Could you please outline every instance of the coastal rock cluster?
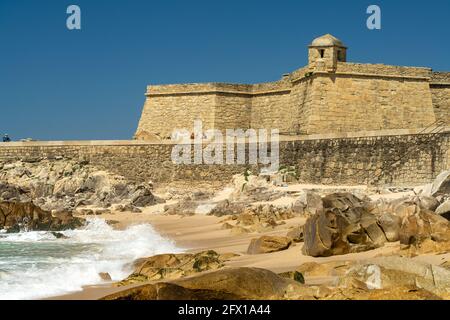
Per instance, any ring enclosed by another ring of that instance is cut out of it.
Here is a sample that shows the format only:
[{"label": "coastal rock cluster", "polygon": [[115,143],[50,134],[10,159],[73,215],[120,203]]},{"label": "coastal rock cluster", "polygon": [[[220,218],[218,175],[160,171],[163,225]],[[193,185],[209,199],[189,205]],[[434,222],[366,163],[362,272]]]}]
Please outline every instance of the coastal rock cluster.
[{"label": "coastal rock cluster", "polygon": [[450,222],[444,217],[448,212],[444,209],[450,195],[448,191],[450,184],[450,172],[443,172],[433,184],[424,187],[418,195],[399,198],[391,201],[371,201],[367,199],[362,200],[351,194],[344,194],[340,193],[328,195],[322,198],[323,209],[308,219],[304,227],[304,240],[303,253],[312,256],[329,256],[370,250],[382,246],[387,242],[394,242],[399,241],[402,245],[418,247],[425,243],[433,243],[445,245],[450,242]]},{"label": "coastal rock cluster", "polygon": [[[336,261],[325,263],[306,263],[301,265],[295,270],[278,274],[265,269],[240,267],[236,268],[226,268],[196,275],[186,278],[147,283],[140,286],[125,289],[121,292],[104,297],[105,300],[194,300],[209,299],[232,300],[239,299],[316,300],[439,300],[450,298],[450,272],[448,268],[432,265],[424,262],[412,261],[405,257],[388,257],[374,258],[357,262],[353,261]],[[313,284],[315,278],[323,279],[320,284]]]},{"label": "coastal rock cluster", "polygon": [[74,217],[74,213],[83,215],[106,212],[114,206],[115,210],[120,211],[140,212],[140,207],[145,207],[163,201],[154,196],[151,184],[135,183],[128,181],[124,178],[98,169],[85,160],[70,160],[62,159],[35,159],[31,160],[0,163],[0,229],[6,229],[10,232],[42,230],[47,231],[54,231],[77,228],[83,225],[83,219]]},{"label": "coastal rock cluster", "polygon": [[30,202],[20,202],[0,201],[0,230],[5,228],[8,233],[23,231],[33,231],[37,230],[54,231],[58,231],[77,228],[84,225],[84,220],[80,218],[74,217],[70,212],[60,212],[56,214],[43,210],[37,206]]},{"label": "coastal rock cluster", "polygon": [[[85,160],[41,159],[42,160],[0,163],[0,228],[12,232],[39,230],[56,231],[81,227],[84,222],[78,215],[114,212],[140,212],[140,208],[167,202],[162,210],[164,215],[215,215],[217,232],[244,241],[238,252],[223,253],[219,249],[187,253],[169,253],[138,259],[129,267],[132,271],[129,276],[114,285],[123,291],[103,298],[108,299],[295,299],[299,300],[346,299],[450,299],[450,264],[444,259],[441,265],[415,260],[418,255],[449,254],[450,248],[450,171],[442,172],[432,184],[414,188],[362,189],[341,187],[319,188],[294,184],[295,188],[278,175],[236,175],[228,187],[219,191],[206,188],[200,190],[184,186],[180,189],[161,192],[150,183],[131,182],[120,176],[98,169]],[[261,268],[253,268],[256,264],[243,264],[240,258],[267,261],[292,253],[313,262],[291,264],[277,273]],[[353,259],[351,255],[378,249],[370,258]],[[102,280],[111,281],[109,274],[101,273]],[[395,246],[394,250],[381,251]],[[325,260],[313,258],[332,257]]]},{"label": "coastal rock cluster", "polygon": [[165,281],[147,284],[126,290],[103,298],[105,300],[204,300],[275,299],[288,298],[291,293],[302,290],[301,285],[296,281],[282,277],[268,270],[257,268],[228,268],[213,272],[203,273],[193,277],[171,281]]},{"label": "coastal rock cluster", "polygon": [[18,161],[9,163],[0,163],[0,200],[23,202],[31,201],[43,209],[51,211],[66,211],[71,212],[80,207],[89,206],[107,208],[114,204],[119,204],[130,208],[143,207],[154,204],[159,200],[152,194],[152,186],[148,184],[140,184],[128,181],[123,177],[100,170],[93,166],[86,160],[79,160],[57,159],[51,160],[45,159],[31,161]]},{"label": "coastal rock cluster", "polygon": [[[417,248],[444,246],[450,241],[450,236],[448,216],[450,212],[450,171],[440,174],[433,183],[415,189],[393,190],[392,197],[373,197],[377,192],[356,190],[352,191],[302,190],[298,192],[290,193],[287,188],[277,186],[278,176],[270,176],[238,175],[234,177],[228,192],[224,197],[215,198],[210,195],[192,196],[165,207],[165,214],[195,215],[201,207],[208,209],[201,213],[223,217],[222,229],[228,230],[235,235],[266,232],[273,230],[294,217],[304,217],[307,223],[291,228],[283,241],[274,239],[256,238],[249,245],[248,252],[254,254],[285,250],[289,247],[291,242],[303,242],[302,249],[303,254],[315,257],[323,257],[361,252],[379,248],[386,244],[400,241],[402,245]],[[410,190],[406,195],[404,190]]]},{"label": "coastal rock cluster", "polygon": [[211,249],[210,251],[201,252],[194,254],[187,253],[173,254],[162,254],[151,257],[139,259],[134,262],[134,272],[128,277],[117,284],[122,286],[140,282],[160,280],[165,279],[176,279],[187,276],[193,275],[200,272],[219,269],[223,267],[228,255],[220,255]]}]

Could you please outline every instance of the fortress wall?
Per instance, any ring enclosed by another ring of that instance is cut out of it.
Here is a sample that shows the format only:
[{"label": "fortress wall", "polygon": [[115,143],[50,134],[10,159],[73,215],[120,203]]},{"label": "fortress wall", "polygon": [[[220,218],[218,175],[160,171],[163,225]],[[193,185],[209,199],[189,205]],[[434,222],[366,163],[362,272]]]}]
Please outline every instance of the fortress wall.
[{"label": "fortress wall", "polygon": [[215,109],[215,117],[214,128],[219,130],[234,129],[240,129],[247,130],[250,126],[251,118],[252,100],[251,96],[245,96],[233,94],[219,94],[216,96]]},{"label": "fortress wall", "polygon": [[148,132],[167,139],[175,128],[184,128],[191,129],[195,120],[199,119],[203,121],[204,129],[218,128],[222,130],[230,128],[278,129],[284,134],[308,134],[403,128],[418,128],[425,127],[437,120],[443,120],[450,124],[450,88],[450,73],[432,72],[430,68],[406,67],[377,64],[363,64],[338,62],[336,73],[315,71],[311,76],[309,65],[297,70],[278,81],[251,85],[219,83],[163,85],[153,85],[148,87],[147,96],[137,133]]},{"label": "fortress wall", "polygon": [[315,140],[297,141],[291,144],[287,143],[283,149],[281,162],[286,164],[295,165],[300,176],[300,181],[307,183],[340,184],[402,185],[417,185],[430,182],[442,171],[450,169],[450,131],[434,140],[431,135],[415,135],[348,138],[324,140]]},{"label": "fortress wall", "polygon": [[185,95],[178,94],[174,94],[150,96],[146,99],[141,117],[136,134],[137,136],[142,132],[146,131],[150,133],[159,135],[162,138],[168,138],[175,128],[192,130],[195,120],[202,119],[204,130],[214,128],[214,108],[216,96],[210,93],[194,93]]},{"label": "fortress wall", "polygon": [[430,85],[433,103],[434,110],[437,120],[444,121],[448,125],[450,125],[450,72],[433,72],[433,74]]},{"label": "fortress wall", "polygon": [[377,75],[386,76],[386,75],[402,77],[409,77],[430,78],[432,74],[431,68],[419,67],[414,67],[396,66],[380,64],[366,64],[358,63],[342,62],[338,62],[336,72],[339,73],[351,73],[373,75]]},{"label": "fortress wall", "polygon": [[289,90],[291,86],[291,85],[290,81],[286,78],[278,81],[254,84],[252,86],[252,93],[256,95],[259,94],[269,93],[275,91],[282,91]]},{"label": "fortress wall", "polygon": [[410,78],[393,78],[381,76],[355,75],[320,73],[315,73],[313,81],[312,106],[313,106],[309,120],[308,134],[316,133],[349,132],[363,130],[373,130],[403,128],[420,128],[425,127],[435,121],[429,82],[425,80]]},{"label": "fortress wall", "polygon": [[436,120],[444,121],[448,125],[450,125],[450,85],[446,86],[436,85],[431,85],[431,92],[432,96],[434,111],[436,116]]},{"label": "fortress wall", "polygon": [[433,83],[450,84],[450,72],[433,72],[432,75],[431,82]]},{"label": "fortress wall", "polygon": [[310,120],[312,115],[313,109],[312,101],[314,93],[314,82],[310,79],[301,79],[303,80],[294,82],[294,85],[291,92],[290,101],[293,110],[291,115],[293,123],[290,124],[293,131],[297,131],[299,135],[300,134],[307,134],[310,126]]},{"label": "fortress wall", "polygon": [[291,132],[297,121],[297,111],[296,106],[291,103],[291,97],[289,92],[279,92],[281,93],[266,94],[254,96],[252,99],[251,128],[256,129],[272,129],[270,128],[278,129],[282,132]]},{"label": "fortress wall", "polygon": [[[429,135],[403,134],[396,132],[383,133],[377,131],[378,136],[327,138],[323,137],[286,139],[280,142],[280,160],[282,164],[296,165],[301,182],[310,183],[341,184],[407,185],[427,183],[443,170],[450,169],[450,127],[448,131],[433,138]],[[142,181],[168,182],[173,180],[194,181],[230,181],[233,174],[244,172],[245,166],[241,165],[174,165],[171,160],[172,143],[152,143],[133,141],[107,141],[93,142],[57,142],[49,143],[41,142],[0,144],[0,169],[5,162],[16,160],[35,161],[41,158],[51,158],[58,162],[59,157],[86,160],[98,167],[124,176],[131,180]]]}]

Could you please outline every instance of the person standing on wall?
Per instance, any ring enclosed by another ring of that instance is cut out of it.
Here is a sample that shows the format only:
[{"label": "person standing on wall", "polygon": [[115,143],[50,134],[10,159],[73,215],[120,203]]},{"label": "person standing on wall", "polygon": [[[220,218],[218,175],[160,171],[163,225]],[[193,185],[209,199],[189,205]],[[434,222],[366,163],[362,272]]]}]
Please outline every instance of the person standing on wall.
[{"label": "person standing on wall", "polygon": [[11,140],[9,136],[7,135],[9,134],[4,134],[3,138],[3,142],[10,142]]}]

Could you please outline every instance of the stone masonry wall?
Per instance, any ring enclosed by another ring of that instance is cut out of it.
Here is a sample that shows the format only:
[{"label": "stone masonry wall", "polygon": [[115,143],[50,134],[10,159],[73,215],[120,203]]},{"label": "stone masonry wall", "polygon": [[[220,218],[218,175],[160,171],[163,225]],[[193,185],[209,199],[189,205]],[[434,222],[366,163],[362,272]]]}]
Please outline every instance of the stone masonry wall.
[{"label": "stone masonry wall", "polygon": [[314,75],[312,108],[307,133],[312,134],[316,133],[353,132],[363,130],[376,130],[406,128],[424,128],[435,121],[430,88],[429,83],[425,80],[409,78],[402,79],[381,77],[346,75],[342,74],[319,73]]},{"label": "stone masonry wall", "polygon": [[[443,170],[450,169],[450,127],[447,132],[437,135],[398,134],[378,136],[307,139],[301,138],[285,139],[280,142],[280,164],[296,166],[301,182],[310,183],[341,184],[405,185],[423,184],[430,181]],[[34,161],[43,158],[57,159],[62,158],[83,159],[98,167],[124,176],[131,180],[140,181],[168,182],[177,180],[200,181],[230,181],[233,174],[243,173],[246,165],[176,165],[171,162],[172,143],[146,143],[134,141],[108,142],[94,142],[78,142],[46,143],[42,142],[20,143],[0,143],[0,168],[4,162],[19,160]]]},{"label": "stone masonry wall", "polygon": [[450,132],[440,135],[425,135],[381,136],[351,138],[296,141],[292,143],[285,143],[280,161],[282,163],[296,166],[301,181],[306,183],[341,184],[399,185],[413,185],[430,182],[442,171],[450,169]]},{"label": "stone masonry wall", "polygon": [[434,72],[429,68],[393,66],[380,64],[366,64],[338,62],[335,72],[313,71],[307,66],[290,73],[278,81],[251,85],[218,83],[149,86],[146,100],[137,133],[148,132],[166,139],[175,128],[192,128],[194,120],[202,120],[206,129],[214,128],[218,129],[251,128],[277,129],[286,134],[322,134],[368,130],[403,129],[423,128],[440,119],[450,122],[448,115],[450,111],[450,73]]},{"label": "stone masonry wall", "polygon": [[206,91],[205,93],[181,94],[160,94],[150,95],[146,100],[136,135],[137,136],[143,132],[147,132],[157,135],[163,139],[169,139],[174,129],[185,129],[192,130],[195,120],[202,120],[204,130],[210,129],[214,128],[215,108],[216,95]]}]

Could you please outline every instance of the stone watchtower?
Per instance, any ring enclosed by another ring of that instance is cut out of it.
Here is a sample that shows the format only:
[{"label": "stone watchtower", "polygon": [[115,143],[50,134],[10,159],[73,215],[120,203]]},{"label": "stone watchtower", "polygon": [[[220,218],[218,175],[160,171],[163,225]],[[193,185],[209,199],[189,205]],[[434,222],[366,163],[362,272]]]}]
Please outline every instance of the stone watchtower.
[{"label": "stone watchtower", "polygon": [[314,40],[309,47],[309,65],[310,71],[327,71],[332,72],[336,71],[338,61],[339,62],[346,62],[347,49],[341,41],[330,34],[327,34]]}]

